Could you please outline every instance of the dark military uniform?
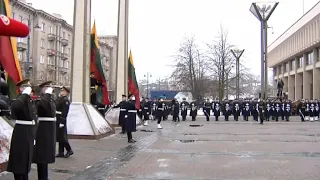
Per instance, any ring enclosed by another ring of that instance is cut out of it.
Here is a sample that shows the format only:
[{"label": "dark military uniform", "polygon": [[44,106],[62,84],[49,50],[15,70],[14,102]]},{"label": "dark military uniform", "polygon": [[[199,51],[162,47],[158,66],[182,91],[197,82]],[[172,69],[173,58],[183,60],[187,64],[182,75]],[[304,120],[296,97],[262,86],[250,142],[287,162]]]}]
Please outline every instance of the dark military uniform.
[{"label": "dark military uniform", "polygon": [[271,114],[272,116],[272,104],[269,99],[266,103],[265,111],[265,115],[266,121],[269,121],[270,119]]},{"label": "dark military uniform", "polygon": [[304,117],[306,106],[306,105],[304,101],[300,101],[297,107],[297,110],[301,118],[301,121],[304,122],[305,120],[305,115]]},{"label": "dark military uniform", "polygon": [[195,121],[196,120],[197,112],[198,111],[196,102],[191,102],[189,107],[190,109],[190,116],[192,117],[192,121]]},{"label": "dark military uniform", "polygon": [[274,104],[274,109],[275,109],[273,113],[274,117],[275,117],[275,121],[278,121],[279,117],[281,114],[281,105],[280,101],[277,100]]},{"label": "dark military uniform", "polygon": [[[122,130],[121,134],[124,134],[126,132],[125,127],[125,120],[126,110],[124,106],[127,101],[126,100],[122,100],[119,104],[113,107],[114,108],[120,108],[119,119],[119,126],[123,127],[122,128]],[[127,95],[122,95],[123,98],[127,97],[125,96]]]},{"label": "dark military uniform", "polygon": [[179,116],[179,102],[177,100],[173,100],[172,102],[173,116],[173,120],[174,122],[179,121],[180,121]]},{"label": "dark military uniform", "polygon": [[[56,101],[56,114],[57,120],[56,127],[57,133],[56,131],[57,138],[57,142],[59,142],[59,146],[58,150],[59,150],[58,154],[56,157],[68,157],[73,154],[73,152],[70,145],[68,141],[67,132],[67,118],[69,110],[70,102],[67,96],[60,96]],[[67,152],[66,156],[64,154],[64,150],[65,148]],[[67,91],[68,92],[69,92],[68,88]],[[64,88],[66,89],[67,88],[63,87]]]},{"label": "dark military uniform", "polygon": [[151,110],[153,120],[156,120],[156,115],[157,103],[158,102],[154,101],[152,103],[152,112]]},{"label": "dark military uniform", "polygon": [[259,103],[256,99],[255,101],[254,99],[252,109],[251,108],[251,113],[253,117],[253,120],[258,121],[259,111]]},{"label": "dark military uniform", "polygon": [[148,125],[148,120],[150,119],[149,117],[151,114],[151,103],[150,101],[146,101],[142,106],[143,108],[142,112],[144,123],[144,125]]},{"label": "dark military uniform", "polygon": [[161,125],[160,124],[164,116],[165,106],[166,106],[164,102],[162,100],[158,100],[160,101],[157,103],[156,114],[157,119],[158,129],[162,129]]},{"label": "dark military uniform", "polygon": [[225,121],[228,121],[229,119],[230,114],[231,116],[231,108],[230,104],[228,100],[225,100],[223,103],[223,114],[225,117]]},{"label": "dark military uniform", "polygon": [[[55,103],[52,98],[52,95],[48,93],[45,93],[37,104],[37,108],[39,124],[37,129],[36,136],[36,140],[34,153],[33,162],[37,164],[38,176],[39,180],[48,180],[48,164],[55,163],[56,147],[56,107]],[[53,82],[49,81],[44,83],[39,86],[42,88],[49,86]]]},{"label": "dark military uniform", "polygon": [[238,100],[235,100],[233,103],[233,108],[232,109],[235,122],[236,120],[237,122],[240,115],[241,109],[241,108],[240,104]]},{"label": "dark military uniform", "polygon": [[292,105],[290,101],[286,101],[285,104],[285,110],[284,114],[286,122],[287,121],[289,121],[289,118],[291,114],[292,110],[291,106],[292,108]]},{"label": "dark military uniform", "polygon": [[[30,173],[33,154],[37,121],[36,110],[35,105],[29,94],[21,94],[17,99],[12,102],[11,107],[11,115],[12,119],[16,121],[12,135],[11,142],[9,158],[8,164],[7,171],[14,173],[15,179],[28,179],[28,173]],[[19,86],[27,84],[30,80],[24,80],[16,84]]]},{"label": "dark military uniform", "polygon": [[215,100],[217,101],[212,102],[212,106],[213,116],[215,116],[215,121],[218,121],[220,114],[220,105],[219,101]]},{"label": "dark military uniform", "polygon": [[250,102],[246,100],[242,103],[242,109],[243,107],[242,111],[243,119],[246,121],[248,121],[250,114],[250,109],[251,105],[250,107]]},{"label": "dark military uniform", "polygon": [[125,102],[123,106],[124,109],[126,109],[125,120],[125,129],[127,133],[128,141],[129,143],[133,143],[136,142],[132,137],[132,132],[135,132],[136,130],[136,122],[137,110],[135,105],[135,101],[130,100],[126,102]]},{"label": "dark military uniform", "polygon": [[182,121],[186,121],[187,112],[189,104],[189,103],[185,101],[185,100],[184,98],[183,102],[180,103],[180,107],[181,111]]},{"label": "dark military uniform", "polygon": [[284,100],[281,104],[281,120],[283,120],[284,122],[285,118],[286,108],[286,104]]},{"label": "dark military uniform", "polygon": [[264,100],[260,100],[258,103],[258,107],[259,109],[258,110],[259,114],[260,124],[264,124],[263,123],[265,116],[265,112],[266,108],[265,110],[265,104]]},{"label": "dark military uniform", "polygon": [[208,101],[208,98],[205,103],[204,101],[203,107],[203,111],[205,116],[206,116],[206,120],[209,121],[211,108],[212,104]]}]

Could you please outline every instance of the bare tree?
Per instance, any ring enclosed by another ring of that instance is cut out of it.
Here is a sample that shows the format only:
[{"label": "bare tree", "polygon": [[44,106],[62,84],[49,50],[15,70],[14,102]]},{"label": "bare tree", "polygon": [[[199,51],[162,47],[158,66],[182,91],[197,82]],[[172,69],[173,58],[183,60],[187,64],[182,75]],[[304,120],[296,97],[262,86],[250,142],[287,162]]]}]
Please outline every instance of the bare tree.
[{"label": "bare tree", "polygon": [[205,80],[207,79],[206,75],[207,71],[207,67],[206,62],[201,53],[198,45],[196,44],[194,36],[186,37],[180,45],[177,55],[175,55],[175,62],[173,66],[174,70],[171,75],[171,78],[177,87],[182,87],[183,90],[187,91],[191,91],[193,97],[198,99],[205,94],[207,89],[205,85]]}]

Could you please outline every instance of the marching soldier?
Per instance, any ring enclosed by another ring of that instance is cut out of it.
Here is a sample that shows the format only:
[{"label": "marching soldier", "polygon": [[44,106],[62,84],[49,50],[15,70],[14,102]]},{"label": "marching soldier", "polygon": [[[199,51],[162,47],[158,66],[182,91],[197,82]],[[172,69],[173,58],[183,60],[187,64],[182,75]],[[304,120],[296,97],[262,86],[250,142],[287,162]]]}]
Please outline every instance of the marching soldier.
[{"label": "marching soldier", "polygon": [[270,119],[271,114],[272,116],[272,108],[271,110],[272,106],[271,108],[272,105],[270,100],[267,100],[266,106],[265,117],[266,117],[266,121],[269,121]]},{"label": "marching soldier", "polygon": [[305,120],[305,115],[306,105],[304,100],[303,99],[298,103],[297,110],[298,111],[301,118],[301,121],[304,122]]},{"label": "marching soldier", "polygon": [[316,98],[315,103],[315,107],[316,111],[315,109],[316,116],[315,117],[315,121],[318,121],[319,117],[319,102]]},{"label": "marching soldier", "polygon": [[245,121],[248,121],[250,114],[250,102],[248,100],[244,100],[242,104],[243,110],[242,111],[243,117]]},{"label": "marching soldier", "polygon": [[[67,132],[67,118],[69,110],[70,102],[68,96],[70,92],[70,91],[67,87],[62,87],[60,92],[60,96],[56,101],[56,114],[57,120],[56,127],[57,133],[56,131],[58,145],[59,145],[57,157],[63,157],[67,158],[74,154],[70,145],[68,141]],[[65,155],[64,153],[64,149],[66,149],[67,153]]]},{"label": "marching soldier", "polygon": [[285,114],[284,112],[285,120],[288,121],[289,121],[289,118],[291,114],[291,112],[292,108],[291,110],[292,105],[290,101],[289,100],[285,100]]},{"label": "marching soldier", "polygon": [[37,129],[36,136],[35,149],[34,153],[33,162],[37,164],[38,178],[40,180],[48,180],[48,164],[55,163],[56,149],[56,107],[52,97],[53,88],[52,87],[52,81],[48,81],[41,84],[40,87],[42,91],[43,95],[40,100],[37,104],[37,108],[39,124]]},{"label": "marching soldier", "polygon": [[240,104],[238,100],[239,99],[235,99],[233,102],[233,112],[234,120],[237,121],[238,121],[239,115],[240,117],[240,111],[241,113],[240,108],[241,110]]},{"label": "marching soldier", "polygon": [[127,96],[126,95],[122,95],[122,101],[117,105],[112,108],[120,108],[119,119],[119,126],[121,126],[122,130],[120,134],[125,134],[126,130],[125,129],[125,119],[126,111],[125,107],[124,107],[127,101],[126,98]]},{"label": "marching soldier", "polygon": [[28,78],[17,83],[16,86],[19,87],[20,95],[11,104],[11,116],[14,121],[15,119],[15,124],[11,139],[11,142],[9,158],[7,169],[8,172],[13,172],[15,180],[28,180],[28,173],[30,172],[34,147],[35,139],[35,135],[37,123],[36,108],[33,101],[30,96],[32,89]]},{"label": "marching soldier", "polygon": [[313,100],[310,100],[309,105],[310,109],[309,112],[310,122],[313,122],[314,120],[314,116],[315,118],[316,114],[315,104]]},{"label": "marching soldier", "polygon": [[225,121],[228,121],[229,119],[230,113],[231,115],[231,110],[229,101],[226,99],[225,99],[223,103],[223,113],[225,117]]},{"label": "marching soldier", "polygon": [[133,143],[137,142],[132,138],[132,132],[135,132],[136,130],[136,122],[137,110],[135,104],[134,97],[133,95],[129,95],[129,99],[131,99],[124,104],[124,108],[126,109],[125,122],[125,129],[127,133],[128,141],[128,143]]},{"label": "marching soldier", "polygon": [[306,99],[305,101],[306,107],[304,115],[306,121],[309,121],[310,119],[310,104],[309,100]]},{"label": "marching soldier", "polygon": [[169,109],[167,102],[165,101],[163,101],[163,106],[164,110],[163,111],[163,119],[161,120],[166,121],[168,118],[168,107]]},{"label": "marching soldier", "polygon": [[275,121],[278,121],[279,117],[281,114],[281,104],[279,99],[277,99],[274,104],[275,111],[272,113],[274,113]]},{"label": "marching soldier", "polygon": [[143,114],[144,126],[147,126],[148,125],[149,117],[151,113],[151,103],[148,98],[145,98],[145,101],[143,105],[143,109],[142,114]]},{"label": "marching soldier", "polygon": [[206,117],[206,120],[209,121],[211,108],[211,102],[210,104],[209,99],[206,99],[203,105],[203,111]]},{"label": "marching soldier", "polygon": [[212,108],[213,114],[215,117],[215,121],[218,121],[219,120],[220,112],[220,104],[219,100],[215,100],[212,104]]},{"label": "marching soldier", "polygon": [[285,119],[286,109],[286,102],[284,99],[283,102],[281,104],[281,118],[284,122]]},{"label": "marching soldier", "polygon": [[181,111],[182,121],[186,121],[187,112],[189,104],[190,103],[186,102],[186,98],[181,99],[183,100],[180,105]]},{"label": "marching soldier", "polygon": [[196,119],[198,108],[197,110],[197,105],[195,101],[194,101],[190,103],[190,116],[192,117],[192,121],[195,121]]},{"label": "marching soldier", "polygon": [[175,98],[172,102],[173,116],[173,121],[176,122],[176,121],[180,122],[179,115],[179,108],[180,110],[179,106],[180,108],[179,103]]},{"label": "marching soldier", "polygon": [[254,122],[255,121],[258,121],[259,113],[259,107],[260,101],[256,100],[252,101],[252,103],[253,107],[251,113],[253,117]]},{"label": "marching soldier", "polygon": [[258,102],[258,107],[259,109],[258,110],[260,122],[261,126],[263,124],[265,111],[265,104],[264,100],[259,99]]},{"label": "marching soldier", "polygon": [[164,116],[165,107],[165,103],[164,103],[162,98],[159,98],[159,100],[157,106],[156,114],[157,118],[157,127],[158,129],[162,129],[161,124],[162,119]]},{"label": "marching soldier", "polygon": [[155,120],[156,120],[156,116],[157,104],[156,100],[154,99],[152,102],[152,119]]}]

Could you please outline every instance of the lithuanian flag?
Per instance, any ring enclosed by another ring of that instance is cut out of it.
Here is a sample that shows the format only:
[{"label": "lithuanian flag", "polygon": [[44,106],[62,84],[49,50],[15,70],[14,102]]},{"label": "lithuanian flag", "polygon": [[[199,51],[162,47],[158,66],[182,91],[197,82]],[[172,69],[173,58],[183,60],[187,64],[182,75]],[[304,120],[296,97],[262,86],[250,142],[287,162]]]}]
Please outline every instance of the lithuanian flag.
[{"label": "lithuanian flag", "polygon": [[105,77],[102,66],[100,52],[99,46],[97,33],[96,30],[96,26],[95,22],[94,22],[91,33],[91,61],[90,66],[91,72],[95,73],[94,74],[94,78],[99,82],[102,83],[102,87],[100,86],[98,86],[97,91],[96,98],[97,96],[97,102],[105,105],[109,105],[110,103],[109,97],[106,80]]},{"label": "lithuanian flag", "polygon": [[[12,37],[0,36],[0,62],[2,66],[6,73],[6,78],[9,88],[9,97],[14,99],[17,95],[17,89],[15,84],[21,80],[22,80],[21,70],[18,58],[17,57],[17,46],[15,37]],[[11,10],[9,6],[9,0],[0,0],[0,14],[6,15],[7,17],[11,17]]]},{"label": "lithuanian flag", "polygon": [[138,84],[136,78],[135,69],[133,61],[131,49],[130,52],[128,62],[128,94],[133,94],[135,98],[136,106],[137,109],[140,109],[140,97],[139,93]]}]

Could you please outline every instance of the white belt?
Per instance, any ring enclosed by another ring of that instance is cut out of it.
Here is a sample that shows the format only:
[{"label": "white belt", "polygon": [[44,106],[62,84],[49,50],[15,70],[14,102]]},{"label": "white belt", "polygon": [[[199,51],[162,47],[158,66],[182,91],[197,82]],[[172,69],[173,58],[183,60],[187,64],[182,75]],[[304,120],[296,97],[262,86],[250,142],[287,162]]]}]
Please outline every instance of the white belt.
[{"label": "white belt", "polygon": [[158,110],[163,110],[165,108],[158,108]]},{"label": "white belt", "polygon": [[62,114],[62,112],[60,111],[56,111],[56,114]]},{"label": "white belt", "polygon": [[144,109],[148,109],[148,107],[144,107]]},{"label": "white belt", "polygon": [[30,121],[22,120],[16,120],[15,122],[16,124],[25,125],[35,125],[35,121],[34,120]]},{"label": "white belt", "polygon": [[128,110],[128,112],[134,113],[138,112],[135,110]]},{"label": "white belt", "polygon": [[120,109],[120,111],[126,111],[126,109]]},{"label": "white belt", "polygon": [[98,110],[104,110],[106,108],[98,108]]},{"label": "white belt", "polygon": [[56,121],[56,118],[52,117],[39,117],[38,120],[41,121]]}]

